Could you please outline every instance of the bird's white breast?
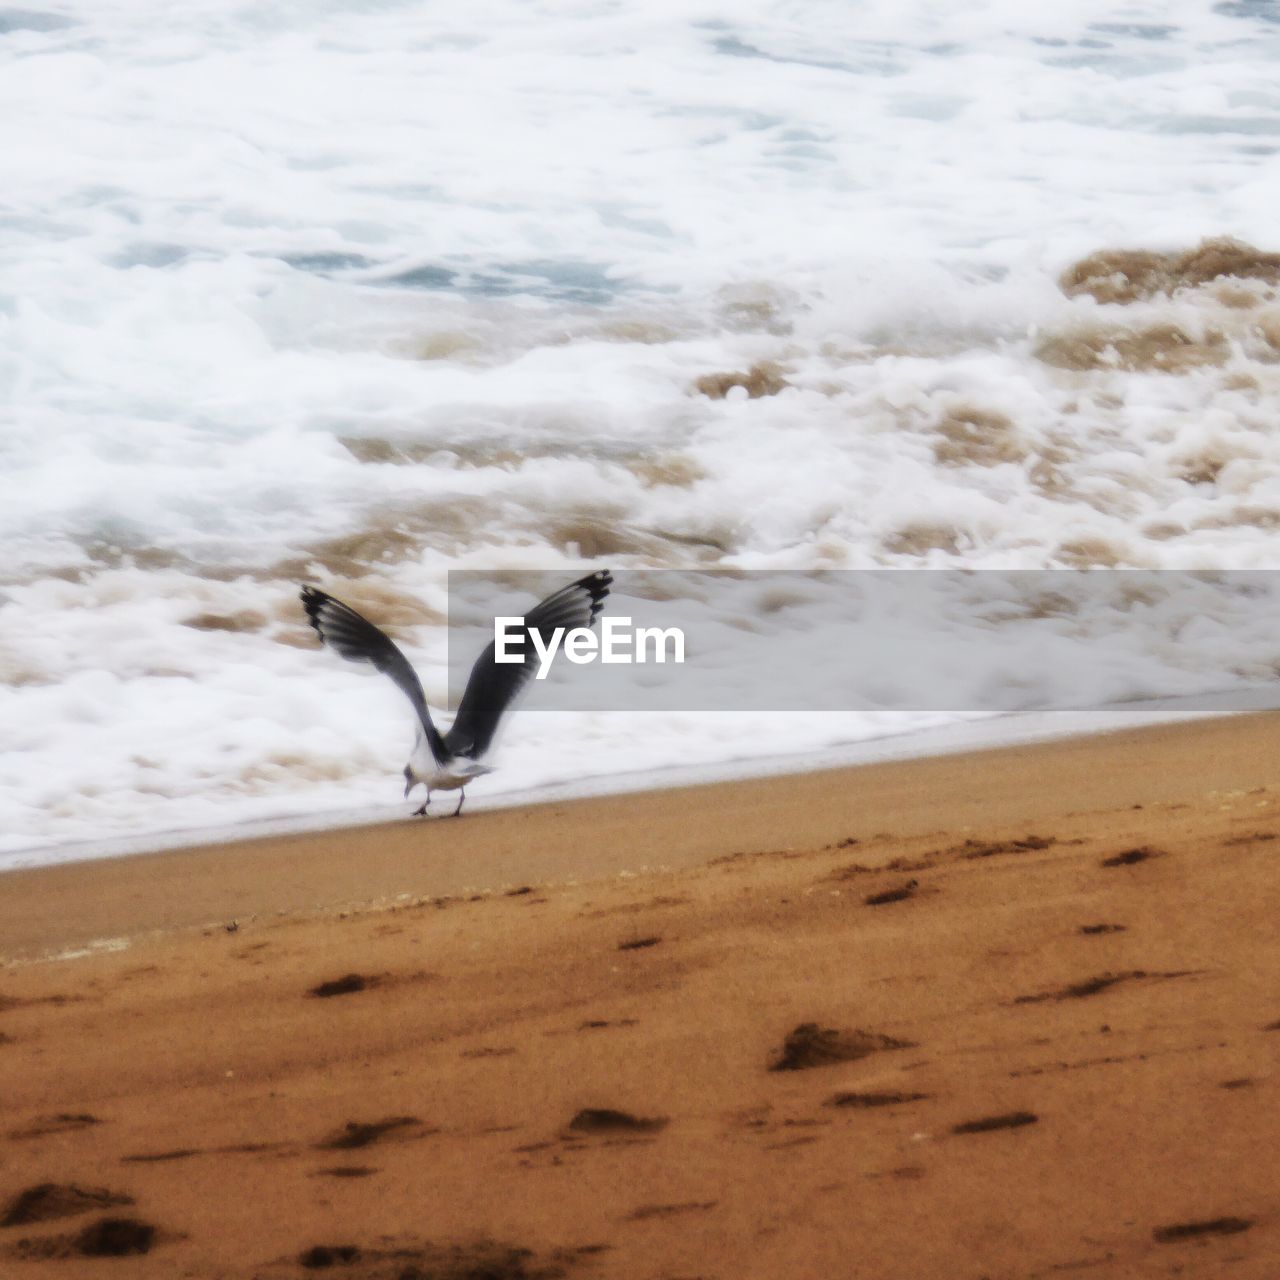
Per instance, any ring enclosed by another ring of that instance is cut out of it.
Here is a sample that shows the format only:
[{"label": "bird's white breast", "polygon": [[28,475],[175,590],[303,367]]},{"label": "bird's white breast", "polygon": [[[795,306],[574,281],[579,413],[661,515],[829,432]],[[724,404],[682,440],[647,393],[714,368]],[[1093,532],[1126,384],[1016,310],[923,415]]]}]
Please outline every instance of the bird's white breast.
[{"label": "bird's white breast", "polygon": [[430,755],[425,763],[416,757],[408,765],[416,781],[425,784],[429,791],[464,788],[473,778],[492,772],[492,768],[463,757],[456,757],[441,767]]}]

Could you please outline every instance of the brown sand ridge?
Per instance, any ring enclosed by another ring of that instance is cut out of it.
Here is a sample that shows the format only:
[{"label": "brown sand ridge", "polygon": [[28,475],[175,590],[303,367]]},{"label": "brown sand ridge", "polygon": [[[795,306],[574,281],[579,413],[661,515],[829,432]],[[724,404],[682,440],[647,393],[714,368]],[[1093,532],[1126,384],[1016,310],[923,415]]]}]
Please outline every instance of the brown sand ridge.
[{"label": "brown sand ridge", "polygon": [[9,874],[0,879],[0,1217],[0,1276],[34,1280],[303,1280],[549,1280],[775,1280],[1195,1276],[1269,1280],[1280,1274],[1280,871],[1280,715],[1260,715],[966,755],[341,831]]},{"label": "brown sand ridge", "polygon": [[1102,303],[1126,303],[1183,288],[1193,288],[1224,278],[1280,283],[1280,253],[1266,252],[1230,237],[1208,238],[1192,249],[1175,252],[1123,249],[1102,250],[1077,261],[1064,272],[1059,283],[1068,297],[1087,293]]},{"label": "brown sand ridge", "polygon": [[[1177,375],[1244,362],[1273,365],[1280,347],[1280,311],[1275,304],[1280,283],[1280,253],[1264,251],[1228,237],[1206,239],[1194,248],[1175,252],[1110,248],[1092,254],[1069,266],[1058,282],[1068,297],[1086,296],[1110,307],[1106,312],[1079,315],[1061,330],[1042,333],[1033,350],[1037,359],[1054,368],[1074,372],[1109,370]],[[1246,388],[1257,381],[1247,368],[1235,367],[1226,376],[1226,384]]]}]

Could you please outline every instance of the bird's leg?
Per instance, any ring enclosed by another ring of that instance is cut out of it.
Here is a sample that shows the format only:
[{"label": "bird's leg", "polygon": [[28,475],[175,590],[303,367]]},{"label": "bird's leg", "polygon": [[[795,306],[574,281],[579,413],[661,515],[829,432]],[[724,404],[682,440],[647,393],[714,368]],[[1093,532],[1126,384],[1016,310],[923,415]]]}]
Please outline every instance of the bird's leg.
[{"label": "bird's leg", "polygon": [[460,800],[452,816],[459,816],[461,812],[465,798],[465,788],[460,789]]},{"label": "bird's leg", "polygon": [[426,816],[429,803],[431,798],[430,791],[428,790],[426,799],[418,810],[416,810],[412,816]]}]

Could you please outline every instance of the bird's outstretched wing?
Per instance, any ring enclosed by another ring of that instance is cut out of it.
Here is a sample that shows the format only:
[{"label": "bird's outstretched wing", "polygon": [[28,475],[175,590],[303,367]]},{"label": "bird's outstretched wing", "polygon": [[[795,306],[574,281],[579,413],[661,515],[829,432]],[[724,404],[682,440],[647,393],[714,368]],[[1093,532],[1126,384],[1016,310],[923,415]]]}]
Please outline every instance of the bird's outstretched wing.
[{"label": "bird's outstretched wing", "polygon": [[571,629],[591,626],[602,609],[613,580],[610,571],[592,573],[546,598],[525,616],[524,660],[519,663],[498,663],[495,658],[496,646],[490,642],[473,666],[453,725],[444,736],[444,744],[450,754],[479,760],[491,746],[501,718],[534,673],[537,658],[528,634],[536,630],[547,644],[556,627]]},{"label": "bird's outstretched wing", "polygon": [[392,679],[412,703],[433,754],[438,760],[444,756],[442,740],[432,721],[420,680],[407,658],[386,634],[350,607],[315,587],[306,584],[301,588],[300,597],[311,624],[323,643],[348,660],[369,663]]}]

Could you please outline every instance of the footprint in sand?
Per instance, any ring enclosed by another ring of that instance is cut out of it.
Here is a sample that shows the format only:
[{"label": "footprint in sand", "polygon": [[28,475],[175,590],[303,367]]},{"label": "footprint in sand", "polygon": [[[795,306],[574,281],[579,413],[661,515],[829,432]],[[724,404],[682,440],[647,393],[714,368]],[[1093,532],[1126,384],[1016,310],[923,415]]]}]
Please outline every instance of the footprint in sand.
[{"label": "footprint in sand", "polygon": [[666,1218],[686,1213],[708,1211],[714,1208],[718,1202],[714,1200],[693,1201],[665,1204],[653,1204],[640,1206],[627,1215],[626,1221],[643,1221],[659,1218]]},{"label": "footprint in sand", "polygon": [[1051,1000],[1056,1001],[1085,998],[1102,992],[1122,983],[1134,981],[1160,981],[1192,976],[1195,971],[1175,971],[1153,972],[1134,970],[1117,973],[1107,973],[1060,988],[1032,995],[1019,996],[1014,999],[1013,1004],[1032,1004]]},{"label": "footprint in sand", "polygon": [[639,1117],[623,1111],[607,1108],[587,1108],[577,1112],[567,1126],[567,1132],[573,1135],[622,1134],[654,1133],[664,1129],[669,1122],[666,1117]]},{"label": "footprint in sand", "polygon": [[951,1132],[955,1135],[964,1135],[982,1133],[1024,1127],[1038,1122],[1039,1116],[1028,1111],[1015,1111],[960,1123],[952,1127]]},{"label": "footprint in sand", "polygon": [[631,951],[649,948],[658,945],[662,940],[660,936],[650,936],[634,940],[619,943],[617,949],[621,951]]},{"label": "footprint in sand", "polygon": [[333,980],[323,982],[307,991],[310,996],[320,998],[330,998],[360,992],[379,984],[380,976],[368,976],[353,972]]},{"label": "footprint in sand", "polygon": [[58,1113],[50,1116],[39,1117],[24,1129],[11,1130],[7,1136],[16,1140],[25,1140],[75,1131],[101,1123],[100,1119],[88,1113]]},{"label": "footprint in sand", "polygon": [[981,841],[967,838],[963,844],[954,846],[946,851],[950,854],[958,855],[966,859],[979,859],[1009,853],[1017,853],[1046,850],[1059,842],[1055,836],[1044,837],[1033,834],[1029,834],[1022,838],[1005,841]]},{"label": "footprint in sand", "polygon": [[609,1246],[599,1244],[552,1250],[548,1255],[539,1256],[534,1250],[485,1239],[463,1243],[426,1243],[416,1239],[398,1240],[384,1238],[378,1247],[348,1243],[311,1245],[291,1260],[265,1271],[254,1270],[254,1276],[270,1277],[296,1275],[295,1267],[367,1280],[385,1277],[435,1277],[439,1280],[461,1280],[472,1277],[487,1280],[532,1280],[536,1277],[564,1276],[568,1270],[592,1255],[604,1252]]},{"label": "footprint in sand", "polygon": [[17,1256],[28,1259],[47,1258],[65,1259],[75,1257],[97,1258],[118,1257],[147,1254],[162,1237],[160,1231],[152,1224],[133,1218],[104,1218],[71,1235],[19,1240],[13,1250]]},{"label": "footprint in sand", "polygon": [[821,1027],[816,1023],[804,1023],[796,1027],[787,1037],[779,1057],[768,1069],[774,1072],[819,1068],[843,1062],[857,1061],[874,1053],[916,1047],[913,1042],[863,1030],[845,1031]]},{"label": "footprint in sand", "polygon": [[1166,856],[1164,852],[1149,846],[1136,847],[1101,859],[1099,865],[1106,868],[1135,865],[1151,859]]},{"label": "footprint in sand", "polygon": [[6,1228],[68,1217],[134,1203],[133,1197],[102,1188],[46,1182],[29,1188],[11,1200],[0,1219],[0,1227]]},{"label": "footprint in sand", "polygon": [[891,889],[869,895],[864,898],[865,905],[872,906],[885,905],[910,899],[916,895],[918,888],[918,881],[914,878],[901,885]]},{"label": "footprint in sand", "polygon": [[1153,1229],[1153,1239],[1159,1243],[1172,1243],[1214,1235],[1229,1235],[1236,1234],[1249,1230],[1254,1224],[1254,1220],[1235,1217],[1221,1217],[1214,1219],[1174,1224]]},{"label": "footprint in sand", "polygon": [[340,1129],[316,1145],[319,1150],[349,1150],[362,1148],[382,1140],[390,1134],[395,1134],[402,1140],[424,1137],[440,1130],[427,1127],[419,1118],[409,1116],[393,1116],[374,1122],[348,1122]]},{"label": "footprint in sand", "polygon": [[835,1094],[825,1101],[824,1106],[863,1109],[869,1109],[907,1104],[930,1099],[932,1095],[921,1092],[899,1092],[895,1091],[865,1092],[848,1091]]}]

